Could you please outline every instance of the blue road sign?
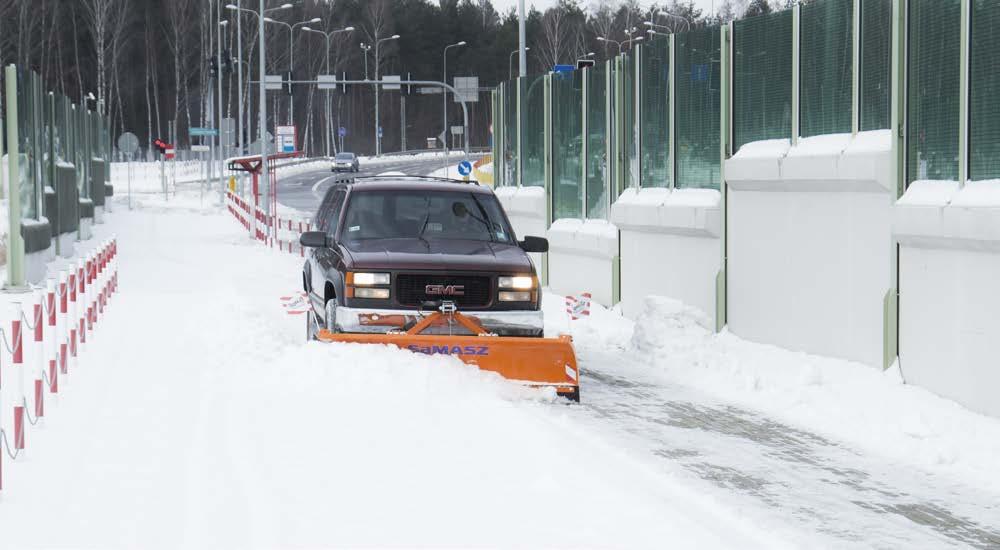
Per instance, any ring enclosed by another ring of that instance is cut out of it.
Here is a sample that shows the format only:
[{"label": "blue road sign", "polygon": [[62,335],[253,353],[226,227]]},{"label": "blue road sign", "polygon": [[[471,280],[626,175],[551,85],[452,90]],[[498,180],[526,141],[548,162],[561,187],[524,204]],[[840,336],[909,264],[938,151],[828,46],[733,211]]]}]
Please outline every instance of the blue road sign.
[{"label": "blue road sign", "polygon": [[345,137],[347,135],[347,131],[346,127],[341,126],[338,131],[338,135],[341,137]]},{"label": "blue road sign", "polygon": [[473,167],[472,163],[468,161],[463,161],[458,164],[458,170],[459,174],[463,176],[467,176],[471,174]]},{"label": "blue road sign", "polygon": [[214,137],[219,135],[218,129],[210,128],[191,127],[189,130],[189,136],[194,137]]},{"label": "blue road sign", "polygon": [[382,138],[383,136],[383,131],[382,127],[379,127],[377,131],[377,134],[379,138]]}]

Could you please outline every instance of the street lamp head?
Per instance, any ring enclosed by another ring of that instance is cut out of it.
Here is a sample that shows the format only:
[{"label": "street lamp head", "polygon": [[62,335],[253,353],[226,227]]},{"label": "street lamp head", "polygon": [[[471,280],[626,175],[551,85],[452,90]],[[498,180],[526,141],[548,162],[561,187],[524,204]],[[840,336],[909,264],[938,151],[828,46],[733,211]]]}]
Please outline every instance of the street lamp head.
[{"label": "street lamp head", "polygon": [[293,7],[294,6],[290,3],[285,3],[278,8],[281,9],[289,9]]},{"label": "street lamp head", "polygon": [[308,32],[314,32],[314,30],[308,26],[303,26],[302,29],[303,31]]},{"label": "street lamp head", "polygon": [[642,41],[646,38],[644,37],[640,36],[636,38],[635,37],[634,41],[638,42],[641,41]]},{"label": "street lamp head", "polygon": [[651,27],[655,24],[651,21],[646,21],[642,23],[646,26]]},{"label": "street lamp head", "polygon": [[458,46],[465,46],[467,44],[466,41],[461,41],[456,44]]},{"label": "street lamp head", "polygon": [[224,7],[229,10],[239,10],[239,7],[234,4],[228,4]]},{"label": "street lamp head", "polygon": [[343,29],[342,30],[346,32],[350,32],[356,29],[354,28],[356,27],[350,26]]},{"label": "street lamp head", "polygon": [[388,39],[393,40],[401,38],[399,34],[395,34]]},{"label": "street lamp head", "polygon": [[596,38],[598,41],[605,42],[608,40],[606,38],[599,36]]},{"label": "street lamp head", "polygon": [[219,25],[221,26],[225,26],[228,25],[228,21],[219,21]]},{"label": "street lamp head", "polygon": [[93,93],[91,92],[90,91],[86,97],[87,100],[94,100],[96,99]]},{"label": "street lamp head", "polygon": [[587,58],[595,56],[595,52],[589,52],[583,57]]},{"label": "street lamp head", "polygon": [[270,23],[274,23],[277,22],[273,19],[269,17],[265,17],[262,19],[266,22]]},{"label": "street lamp head", "polygon": [[317,18],[314,18],[308,21],[310,23],[319,23],[322,21],[321,18]]}]

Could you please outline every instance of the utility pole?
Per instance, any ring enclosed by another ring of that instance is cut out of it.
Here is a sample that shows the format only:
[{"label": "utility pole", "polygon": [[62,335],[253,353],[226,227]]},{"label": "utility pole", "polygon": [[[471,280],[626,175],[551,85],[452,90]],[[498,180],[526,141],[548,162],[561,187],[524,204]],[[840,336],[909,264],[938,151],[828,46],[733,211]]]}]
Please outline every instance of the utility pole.
[{"label": "utility pole", "polygon": [[[260,183],[265,190],[263,203],[265,213],[270,213],[270,177],[268,172],[267,155],[268,146],[266,136],[267,128],[266,105],[266,85],[265,48],[265,24],[264,17],[266,0],[259,0],[258,28],[259,72],[259,138],[261,146],[261,175],[263,179]],[[270,225],[268,225],[268,235],[270,232]]]},{"label": "utility pole", "polygon": [[218,122],[216,124],[218,146],[219,192],[220,205],[224,204],[225,193],[224,162],[224,149],[222,133],[223,109],[222,84],[222,75],[223,71],[222,62],[222,0],[219,0],[217,7],[217,14],[220,24],[216,24],[217,34],[217,49],[216,53],[217,65],[217,115]]},{"label": "utility pole", "polygon": [[[381,153],[381,144],[380,125],[379,106],[380,108],[379,97],[381,89],[381,84],[375,84],[374,88],[375,90],[375,153],[378,157]],[[380,79],[379,72],[379,47],[382,42],[399,39],[400,35],[396,34],[390,37],[381,39],[376,39],[375,46],[375,71],[374,80],[377,81]]]},{"label": "utility pole", "polygon": [[519,77],[525,77],[527,64],[526,57],[526,41],[525,18],[525,0],[519,0],[519,54]]},{"label": "utility pole", "polygon": [[239,12],[240,4],[241,0],[236,0],[237,12],[236,11],[237,33],[237,61],[238,109],[238,132],[236,142],[238,145],[238,151],[237,156],[242,156],[245,147],[244,138],[244,108],[243,85],[242,39],[241,22],[241,16]]}]

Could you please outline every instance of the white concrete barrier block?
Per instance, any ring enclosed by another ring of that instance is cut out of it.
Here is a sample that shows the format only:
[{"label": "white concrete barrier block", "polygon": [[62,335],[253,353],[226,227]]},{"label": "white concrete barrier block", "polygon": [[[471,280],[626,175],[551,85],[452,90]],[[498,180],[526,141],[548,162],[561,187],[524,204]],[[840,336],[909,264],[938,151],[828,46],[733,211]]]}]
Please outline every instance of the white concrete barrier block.
[{"label": "white concrete barrier block", "polygon": [[778,139],[776,140],[765,140],[744,144],[735,155],[725,161],[726,178],[731,186],[746,182],[777,180],[781,178],[781,164],[790,147],[790,139]]},{"label": "white concrete barrier block", "polygon": [[892,130],[877,130],[858,133],[843,152],[839,168],[839,176],[844,179],[860,181],[874,181],[887,191],[894,192],[895,185],[892,179]]},{"label": "white concrete barrier block", "polygon": [[941,239],[947,236],[945,227],[944,210],[959,190],[959,182],[947,181],[916,181],[911,183],[906,192],[896,203],[893,209],[893,233],[900,242],[907,242],[915,238],[930,238]]},{"label": "white concrete barrier block", "polygon": [[781,179],[802,181],[819,180],[836,180],[839,176],[839,164],[841,155],[850,143],[852,138],[851,134],[831,134],[801,138],[796,145],[791,147],[781,164]]}]

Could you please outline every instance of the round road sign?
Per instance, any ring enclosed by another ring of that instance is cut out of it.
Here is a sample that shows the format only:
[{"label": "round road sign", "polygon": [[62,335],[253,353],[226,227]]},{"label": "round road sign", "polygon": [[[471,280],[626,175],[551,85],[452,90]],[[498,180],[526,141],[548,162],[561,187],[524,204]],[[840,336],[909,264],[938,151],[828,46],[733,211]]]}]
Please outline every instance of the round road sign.
[{"label": "round road sign", "polygon": [[462,161],[458,166],[458,170],[459,174],[463,176],[467,176],[471,174],[473,167],[471,162],[467,161]]},{"label": "round road sign", "polygon": [[122,152],[128,154],[133,154],[139,149],[139,140],[136,135],[130,132],[127,132],[120,135],[117,142],[118,149]]}]

